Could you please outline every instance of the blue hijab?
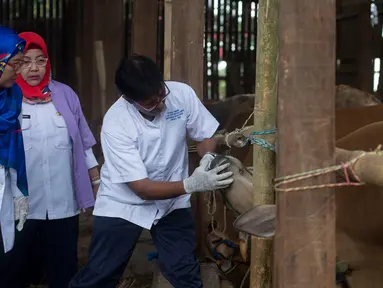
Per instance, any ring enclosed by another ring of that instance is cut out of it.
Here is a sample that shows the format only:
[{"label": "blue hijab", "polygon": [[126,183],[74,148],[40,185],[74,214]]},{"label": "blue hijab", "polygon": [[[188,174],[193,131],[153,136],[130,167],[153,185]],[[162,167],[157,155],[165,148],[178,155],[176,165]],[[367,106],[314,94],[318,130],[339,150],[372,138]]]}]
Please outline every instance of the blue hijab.
[{"label": "blue hijab", "polygon": [[[24,147],[20,122],[18,118],[21,112],[22,104],[22,94],[21,89],[16,85],[10,88],[0,88],[0,165],[9,168],[15,169],[17,173],[17,186],[24,196],[28,195],[26,171]],[[4,26],[0,26],[0,78],[3,73],[6,66],[9,60],[18,53],[23,51],[25,43],[23,39],[19,38],[17,34],[12,30]]]}]

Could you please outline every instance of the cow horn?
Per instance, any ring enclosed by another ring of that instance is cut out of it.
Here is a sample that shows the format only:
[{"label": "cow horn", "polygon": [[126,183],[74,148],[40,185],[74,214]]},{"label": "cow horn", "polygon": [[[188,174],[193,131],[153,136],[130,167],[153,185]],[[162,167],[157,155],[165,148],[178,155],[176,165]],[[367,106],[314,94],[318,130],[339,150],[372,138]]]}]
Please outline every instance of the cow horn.
[{"label": "cow horn", "polygon": [[234,228],[238,231],[247,233],[254,236],[267,239],[271,238],[275,235],[276,213],[276,205],[258,205],[249,210],[242,214],[235,220],[234,224]]}]

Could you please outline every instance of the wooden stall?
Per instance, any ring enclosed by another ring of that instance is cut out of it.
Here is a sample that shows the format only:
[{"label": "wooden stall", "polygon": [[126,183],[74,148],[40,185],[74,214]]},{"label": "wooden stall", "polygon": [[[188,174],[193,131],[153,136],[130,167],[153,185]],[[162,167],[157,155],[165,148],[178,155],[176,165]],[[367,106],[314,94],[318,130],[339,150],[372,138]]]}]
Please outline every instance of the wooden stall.
[{"label": "wooden stall", "polygon": [[[335,82],[349,85],[372,92],[373,76],[373,59],[382,55],[381,24],[371,28],[369,14],[370,0],[322,0],[318,1],[300,0],[221,0],[79,0],[21,1],[0,0],[0,23],[13,27],[20,31],[30,29],[43,35],[47,40],[53,61],[54,76],[72,86],[79,94],[86,117],[97,136],[105,112],[118,96],[114,83],[114,71],[120,58],[131,53],[145,54],[158,62],[164,69],[165,79],[185,82],[192,86],[201,100],[218,100],[220,83],[226,82],[225,95],[229,97],[240,92],[254,93],[254,88],[260,100],[255,103],[255,119],[264,119],[257,123],[259,130],[271,129],[278,123],[278,145],[277,174],[283,176],[332,165],[334,148],[334,104]],[[272,278],[272,241],[252,240],[251,287],[271,287],[271,277],[274,287],[318,288],[335,286],[335,226],[334,195],[331,189],[324,188],[319,191],[282,192],[277,196],[278,218],[276,238],[274,244],[274,274]],[[272,203],[275,199],[270,187],[274,169],[265,166],[276,157],[273,153],[260,154],[262,149],[255,146],[254,161],[256,166],[263,165],[264,170],[256,179],[254,204]],[[206,207],[206,200],[202,194],[191,197],[195,213],[199,256],[206,255],[206,225],[210,220]],[[279,91],[278,122],[275,122],[276,91]],[[219,75],[218,66],[221,62],[227,65],[225,75]],[[332,182],[332,176],[323,176],[314,183]],[[279,53],[278,74],[276,70],[276,53]],[[279,29],[279,51],[277,47],[277,29]],[[265,183],[259,183],[260,175],[264,176]],[[95,152],[100,157],[101,151],[99,145]],[[266,26],[257,27],[257,19]],[[258,68],[254,59],[257,52]]]}]

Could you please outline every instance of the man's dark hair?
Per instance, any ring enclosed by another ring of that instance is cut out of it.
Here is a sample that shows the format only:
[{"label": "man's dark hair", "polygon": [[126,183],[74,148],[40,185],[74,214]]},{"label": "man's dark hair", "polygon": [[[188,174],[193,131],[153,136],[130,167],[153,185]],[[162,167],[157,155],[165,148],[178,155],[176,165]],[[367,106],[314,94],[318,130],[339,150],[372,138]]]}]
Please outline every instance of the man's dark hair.
[{"label": "man's dark hair", "polygon": [[151,96],[158,95],[160,91],[164,86],[163,78],[159,69],[154,61],[148,57],[136,54],[128,58],[121,59],[115,74],[115,83],[119,91],[127,98],[134,101],[140,101],[149,99]]}]

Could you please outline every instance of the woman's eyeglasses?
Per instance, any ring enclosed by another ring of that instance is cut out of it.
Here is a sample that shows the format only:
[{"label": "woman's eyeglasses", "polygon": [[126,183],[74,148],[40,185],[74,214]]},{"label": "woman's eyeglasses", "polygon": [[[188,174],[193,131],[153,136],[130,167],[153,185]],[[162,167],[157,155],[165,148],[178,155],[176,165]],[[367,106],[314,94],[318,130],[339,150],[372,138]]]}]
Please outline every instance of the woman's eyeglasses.
[{"label": "woman's eyeglasses", "polygon": [[23,65],[23,61],[20,61],[12,63],[8,62],[7,65],[8,66],[14,70],[14,71],[18,71],[22,66]]},{"label": "woman's eyeglasses", "polygon": [[30,69],[33,65],[34,62],[37,67],[45,67],[47,65],[48,59],[49,58],[39,58],[35,60],[23,60],[21,64],[21,68],[24,69]]}]

